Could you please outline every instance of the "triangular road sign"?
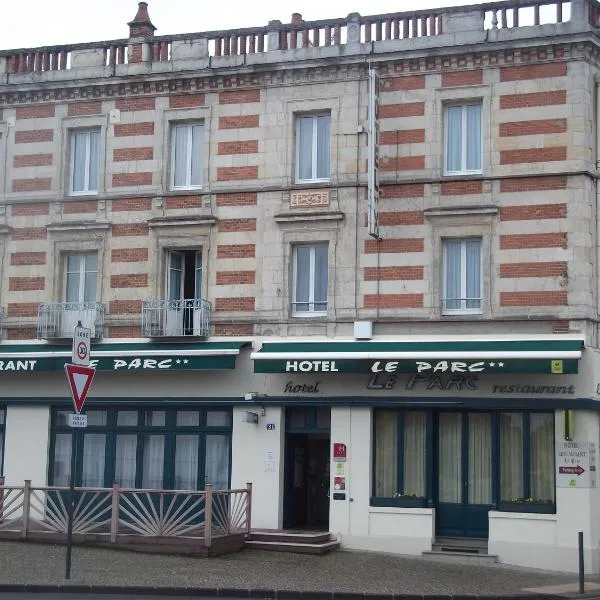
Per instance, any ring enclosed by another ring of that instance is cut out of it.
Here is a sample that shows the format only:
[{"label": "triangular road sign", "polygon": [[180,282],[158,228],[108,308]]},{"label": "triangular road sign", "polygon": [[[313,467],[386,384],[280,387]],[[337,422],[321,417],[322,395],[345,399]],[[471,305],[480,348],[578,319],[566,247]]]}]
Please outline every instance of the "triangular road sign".
[{"label": "triangular road sign", "polygon": [[83,407],[91,384],[95,374],[95,369],[91,367],[71,364],[65,364],[65,370],[71,389],[76,413],[79,414]]}]

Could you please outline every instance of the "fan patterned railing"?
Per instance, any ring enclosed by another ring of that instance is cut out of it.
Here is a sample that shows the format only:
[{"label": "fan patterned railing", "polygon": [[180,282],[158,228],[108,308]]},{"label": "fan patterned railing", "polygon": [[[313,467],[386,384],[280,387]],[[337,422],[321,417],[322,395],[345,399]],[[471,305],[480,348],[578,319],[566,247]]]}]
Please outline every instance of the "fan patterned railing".
[{"label": "fan patterned railing", "polygon": [[[210,548],[214,539],[249,534],[251,525],[252,484],[248,483],[245,489],[214,490],[212,485],[207,485],[205,491],[123,489],[116,485],[112,488],[75,488],[73,510],[73,533],[84,537],[92,534],[101,540],[116,544],[123,538],[134,536],[146,539],[155,538],[183,538],[200,542],[204,546]],[[0,486],[0,537],[42,538],[45,534],[66,535],[70,494],[69,487],[32,487],[30,481],[26,481],[24,487]]]}]

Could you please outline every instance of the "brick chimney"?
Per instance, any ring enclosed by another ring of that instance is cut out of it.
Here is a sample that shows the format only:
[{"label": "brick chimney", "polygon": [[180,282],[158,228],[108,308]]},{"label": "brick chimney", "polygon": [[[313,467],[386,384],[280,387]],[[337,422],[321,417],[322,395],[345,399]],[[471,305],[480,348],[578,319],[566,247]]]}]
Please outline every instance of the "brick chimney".
[{"label": "brick chimney", "polygon": [[291,24],[295,24],[294,25],[303,23],[302,15],[299,13],[292,13],[291,22]]},{"label": "brick chimney", "polygon": [[148,12],[148,4],[145,2],[138,2],[138,10],[133,20],[127,24],[130,29],[129,38],[142,38],[153,37],[156,28],[150,20]]}]

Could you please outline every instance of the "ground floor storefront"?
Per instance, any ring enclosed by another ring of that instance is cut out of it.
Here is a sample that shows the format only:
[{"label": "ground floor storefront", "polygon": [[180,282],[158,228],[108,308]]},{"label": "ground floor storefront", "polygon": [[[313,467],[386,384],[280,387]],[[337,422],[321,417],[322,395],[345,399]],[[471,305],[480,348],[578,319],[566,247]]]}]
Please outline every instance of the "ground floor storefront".
[{"label": "ground floor storefront", "polygon": [[[434,348],[415,341],[359,342],[288,342],[186,347],[109,348],[97,358],[111,367],[98,372],[86,408],[88,427],[81,431],[75,483],[87,487],[109,487],[202,490],[209,483],[220,489],[253,484],[252,523],[254,528],[292,528],[329,531],[340,539],[343,547],[417,555],[430,550],[437,539],[486,541],[488,552],[508,564],[575,571],[577,567],[577,531],[585,534],[586,571],[600,573],[600,499],[596,484],[595,453],[600,437],[600,399],[595,381],[600,381],[600,358],[579,339],[555,336],[550,339],[486,342],[439,341]],[[9,485],[21,485],[26,478],[38,485],[67,486],[70,471],[71,431],[67,424],[70,401],[63,372],[50,368],[35,372],[2,373],[3,389],[0,398],[0,473]],[[65,362],[62,357],[44,356],[43,360]]]}]

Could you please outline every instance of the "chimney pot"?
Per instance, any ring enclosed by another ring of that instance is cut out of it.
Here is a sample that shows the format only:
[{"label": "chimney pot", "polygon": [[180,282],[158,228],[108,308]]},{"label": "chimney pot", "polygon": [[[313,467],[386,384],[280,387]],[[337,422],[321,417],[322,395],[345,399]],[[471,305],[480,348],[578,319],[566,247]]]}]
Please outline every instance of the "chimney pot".
[{"label": "chimney pot", "polygon": [[291,24],[300,24],[303,22],[302,15],[299,13],[292,13],[291,22]]},{"label": "chimney pot", "polygon": [[129,38],[148,37],[152,37],[156,28],[152,23],[149,16],[147,2],[138,2],[138,10],[133,20],[128,23],[130,30]]}]

